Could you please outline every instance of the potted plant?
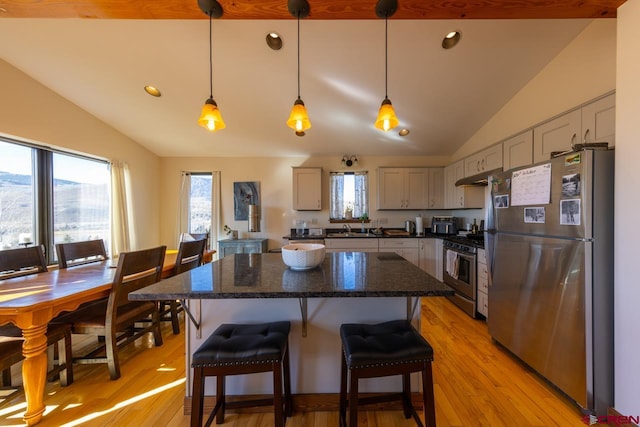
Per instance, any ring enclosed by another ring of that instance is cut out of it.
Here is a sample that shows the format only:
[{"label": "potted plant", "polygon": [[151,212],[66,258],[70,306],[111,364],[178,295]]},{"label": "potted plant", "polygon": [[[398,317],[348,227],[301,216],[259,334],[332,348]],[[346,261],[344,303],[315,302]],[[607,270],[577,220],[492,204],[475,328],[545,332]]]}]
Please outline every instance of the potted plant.
[{"label": "potted plant", "polygon": [[231,229],[228,225],[225,224],[224,226],[224,230],[229,238],[233,240],[234,240],[238,238],[238,231],[236,230]]},{"label": "potted plant", "polygon": [[348,204],[345,210],[345,219],[352,219],[353,217],[353,206],[352,208],[351,204]]}]

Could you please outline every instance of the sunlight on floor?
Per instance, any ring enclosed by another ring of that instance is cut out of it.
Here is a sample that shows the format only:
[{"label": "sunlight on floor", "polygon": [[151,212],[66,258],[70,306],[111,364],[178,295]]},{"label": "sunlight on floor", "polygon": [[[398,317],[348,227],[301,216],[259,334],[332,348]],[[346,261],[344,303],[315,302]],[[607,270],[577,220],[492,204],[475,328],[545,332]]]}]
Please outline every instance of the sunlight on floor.
[{"label": "sunlight on floor", "polygon": [[112,408],[102,411],[95,412],[86,416],[63,425],[62,427],[68,427],[77,426],[94,419],[132,404],[170,389],[181,385],[185,383],[186,378],[182,378],[163,386],[118,403],[113,406]]},{"label": "sunlight on floor", "polygon": [[[184,386],[186,379],[181,378],[173,382],[117,403],[110,408],[102,411],[97,411],[63,425],[60,427],[69,427],[82,425],[90,421],[138,402],[179,386]],[[0,410],[0,417],[6,417],[6,419],[22,419],[26,410],[26,403],[24,402]],[[59,408],[58,405],[47,405],[45,411],[44,416]],[[79,402],[78,404],[68,404],[62,410],[67,410],[82,406]],[[168,368],[165,370],[174,370]]]}]

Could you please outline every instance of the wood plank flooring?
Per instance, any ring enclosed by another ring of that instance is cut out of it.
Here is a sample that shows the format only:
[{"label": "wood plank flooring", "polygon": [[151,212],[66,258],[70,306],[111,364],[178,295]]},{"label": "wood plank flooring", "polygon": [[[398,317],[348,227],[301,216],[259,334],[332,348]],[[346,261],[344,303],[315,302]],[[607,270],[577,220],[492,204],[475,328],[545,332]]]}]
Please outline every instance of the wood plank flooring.
[{"label": "wood plank flooring", "polygon": [[[422,306],[422,332],[435,349],[434,373],[437,423],[439,427],[456,426],[584,426],[578,409],[549,385],[490,340],[485,322],[472,319],[444,298],[424,298]],[[151,338],[135,344],[123,352],[121,367],[123,376],[117,381],[110,381],[106,365],[79,365],[74,367],[75,383],[63,389],[58,382],[47,383],[45,401],[48,410],[39,426],[189,426],[189,416],[183,414],[184,380],[184,335],[172,335],[168,324],[163,331],[164,346],[153,348]],[[401,411],[363,411],[359,415],[359,427],[415,426],[411,420],[405,420]],[[287,422],[288,427],[321,427],[338,425],[337,412],[297,412]],[[4,401],[0,400],[0,426],[23,426],[24,396],[21,392]],[[227,414],[224,426],[273,426],[273,414],[260,413]],[[19,369],[14,367],[14,377],[19,380]]]}]

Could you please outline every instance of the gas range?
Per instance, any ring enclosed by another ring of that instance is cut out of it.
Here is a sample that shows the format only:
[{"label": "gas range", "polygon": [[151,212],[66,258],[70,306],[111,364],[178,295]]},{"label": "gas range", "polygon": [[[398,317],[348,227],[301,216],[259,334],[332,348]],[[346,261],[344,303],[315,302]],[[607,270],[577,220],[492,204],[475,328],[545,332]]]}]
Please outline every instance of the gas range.
[{"label": "gas range", "polygon": [[484,248],[484,234],[477,234],[472,237],[469,235],[454,235],[445,237],[444,241],[444,245],[447,247],[453,248],[469,253],[476,253],[478,248]]}]

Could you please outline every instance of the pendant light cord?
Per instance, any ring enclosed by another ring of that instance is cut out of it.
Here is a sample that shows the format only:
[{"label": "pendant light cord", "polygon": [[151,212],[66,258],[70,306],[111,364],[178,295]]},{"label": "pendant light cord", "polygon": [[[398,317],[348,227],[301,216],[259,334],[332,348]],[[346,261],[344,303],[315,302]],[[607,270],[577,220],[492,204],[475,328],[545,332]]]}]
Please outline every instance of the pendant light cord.
[{"label": "pendant light cord", "polygon": [[388,99],[388,14],[385,14],[385,99]]},{"label": "pendant light cord", "polygon": [[210,58],[209,62],[210,68],[210,98],[213,99],[212,90],[213,83],[212,70],[212,11],[209,15],[209,46],[210,50],[209,54]]},{"label": "pendant light cord", "polygon": [[298,11],[297,18],[297,36],[298,40],[297,53],[297,64],[298,70],[297,68],[298,90],[298,99],[300,99],[300,11]]}]

